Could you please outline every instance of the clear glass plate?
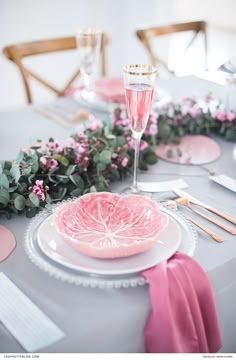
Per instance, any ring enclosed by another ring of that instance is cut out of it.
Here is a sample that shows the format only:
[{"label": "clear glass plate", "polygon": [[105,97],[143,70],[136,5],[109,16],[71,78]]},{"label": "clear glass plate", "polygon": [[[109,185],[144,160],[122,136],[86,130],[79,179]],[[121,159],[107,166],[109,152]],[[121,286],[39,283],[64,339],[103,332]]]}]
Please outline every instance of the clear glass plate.
[{"label": "clear glass plate", "polygon": [[[45,221],[53,213],[46,208],[32,219],[26,231],[24,244],[25,250],[31,261],[41,269],[49,274],[49,275],[64,281],[78,285],[88,286],[90,287],[109,288],[132,287],[145,284],[146,280],[141,275],[136,272],[131,272],[120,274],[108,273],[104,274],[97,273],[89,267],[83,271],[66,266],[52,259],[41,250],[38,244],[38,235],[41,224],[45,223]],[[177,223],[180,234],[180,243],[177,250],[192,256],[195,250],[196,244],[196,233],[192,226],[183,215],[177,210],[170,209],[166,207],[161,207],[162,211],[169,215],[172,220],[172,224]],[[146,268],[150,267],[150,264],[146,267]],[[55,205],[59,206],[60,204]]]}]

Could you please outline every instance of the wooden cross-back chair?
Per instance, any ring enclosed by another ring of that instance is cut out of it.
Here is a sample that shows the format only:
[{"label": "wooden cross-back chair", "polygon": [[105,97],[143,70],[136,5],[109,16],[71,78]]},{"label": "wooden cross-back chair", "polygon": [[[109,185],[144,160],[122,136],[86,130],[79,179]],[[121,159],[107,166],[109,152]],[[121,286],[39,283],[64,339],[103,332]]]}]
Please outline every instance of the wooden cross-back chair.
[{"label": "wooden cross-back chair", "polygon": [[[7,46],[3,49],[3,53],[6,57],[8,59],[15,63],[18,67],[23,81],[27,99],[27,103],[32,103],[32,95],[29,83],[29,77],[33,78],[44,86],[52,91],[58,96],[62,96],[66,95],[68,89],[75,80],[80,74],[80,69],[77,69],[72,75],[62,89],[58,89],[40,76],[25,66],[23,62],[23,59],[30,56],[48,53],[58,52],[63,51],[76,49],[77,47],[76,37],[74,36],[67,37],[50,39],[48,39],[35,41],[16,44]],[[106,52],[105,54],[106,47],[109,41],[108,37],[104,32],[102,36],[100,56],[100,64],[101,68],[100,70],[101,76],[106,76]]]},{"label": "wooden cross-back chair", "polygon": [[189,22],[172,24],[161,26],[152,27],[143,29],[136,30],[136,35],[143,45],[147,51],[150,58],[152,64],[158,66],[160,63],[170,74],[175,72],[168,68],[168,63],[158,57],[155,52],[151,43],[151,40],[160,36],[182,32],[188,32],[192,31],[193,35],[185,49],[186,50],[193,44],[196,39],[198,34],[201,33],[203,34],[204,48],[205,68],[207,68],[207,23],[204,21],[192,21],[194,22]]}]

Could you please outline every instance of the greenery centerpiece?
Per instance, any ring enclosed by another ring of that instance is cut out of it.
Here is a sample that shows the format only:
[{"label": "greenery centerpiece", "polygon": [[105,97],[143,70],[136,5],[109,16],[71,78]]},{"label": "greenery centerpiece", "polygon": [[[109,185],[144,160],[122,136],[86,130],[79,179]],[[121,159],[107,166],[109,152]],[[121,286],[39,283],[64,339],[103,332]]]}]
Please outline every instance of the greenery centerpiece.
[{"label": "greenery centerpiece", "polygon": [[[110,118],[102,120],[90,115],[87,121],[87,126],[85,130],[74,134],[64,141],[60,142],[51,137],[47,142],[38,141],[35,145],[26,150],[21,150],[14,161],[5,160],[0,163],[0,215],[10,217],[12,213],[21,214],[25,212],[28,217],[34,216],[41,207],[51,208],[52,203],[62,200],[67,197],[77,197],[88,192],[105,191],[110,191],[110,182],[116,180],[121,180],[132,171],[134,154],[134,144],[131,134],[125,106],[121,105],[115,109]],[[159,142],[169,143],[178,143],[183,135],[190,134],[204,134],[208,135],[215,133],[222,135],[226,140],[236,141],[236,113],[232,111],[226,111],[222,105],[210,96],[206,96],[205,99],[185,98],[177,103],[169,103],[164,107],[151,113],[148,124],[141,141],[140,148],[140,162],[139,167],[144,170],[158,160],[154,150]]]}]

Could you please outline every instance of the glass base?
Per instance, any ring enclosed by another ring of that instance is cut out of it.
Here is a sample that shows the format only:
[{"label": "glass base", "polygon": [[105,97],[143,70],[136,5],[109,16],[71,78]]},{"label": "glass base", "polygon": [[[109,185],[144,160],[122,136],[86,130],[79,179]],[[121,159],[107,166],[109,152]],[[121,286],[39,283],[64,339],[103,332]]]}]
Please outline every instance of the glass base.
[{"label": "glass base", "polygon": [[136,188],[131,185],[132,186],[127,187],[123,189],[122,190],[120,193],[122,195],[128,195],[133,194],[142,195],[146,197],[150,197],[150,193],[149,192],[145,192]]}]

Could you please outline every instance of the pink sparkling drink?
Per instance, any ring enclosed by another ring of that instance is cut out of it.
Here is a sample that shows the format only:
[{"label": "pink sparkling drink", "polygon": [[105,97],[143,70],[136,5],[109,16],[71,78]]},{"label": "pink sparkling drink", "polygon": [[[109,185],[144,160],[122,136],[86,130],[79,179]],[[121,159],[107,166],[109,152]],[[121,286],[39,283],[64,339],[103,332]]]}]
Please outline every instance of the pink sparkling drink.
[{"label": "pink sparkling drink", "polygon": [[152,100],[154,89],[153,85],[144,84],[130,84],[125,87],[125,91],[126,97],[127,107],[129,118],[131,122],[131,129],[137,133],[141,133],[145,130],[149,116]]}]

